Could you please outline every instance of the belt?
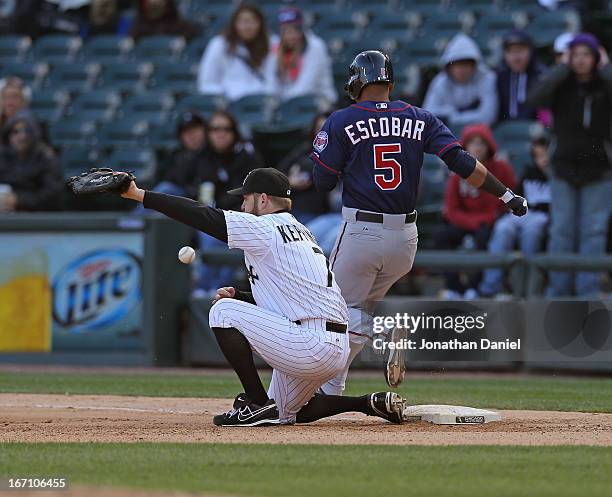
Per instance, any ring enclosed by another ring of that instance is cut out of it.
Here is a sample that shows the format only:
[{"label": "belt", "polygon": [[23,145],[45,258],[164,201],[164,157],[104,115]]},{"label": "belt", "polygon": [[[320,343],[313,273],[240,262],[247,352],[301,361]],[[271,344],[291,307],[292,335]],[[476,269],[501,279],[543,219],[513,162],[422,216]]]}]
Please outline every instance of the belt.
[{"label": "belt", "polygon": [[[347,331],[347,326],[348,325],[339,323],[327,321],[326,324],[326,331],[334,332],[336,333],[345,334]],[[297,320],[293,322],[299,325],[301,325],[301,320]]]},{"label": "belt", "polygon": [[[357,221],[369,222],[382,224],[384,219],[384,214],[378,213],[374,213],[361,211],[357,211],[356,216]],[[405,224],[409,224],[415,222],[417,218],[417,212],[416,210],[411,213],[405,215]]]}]

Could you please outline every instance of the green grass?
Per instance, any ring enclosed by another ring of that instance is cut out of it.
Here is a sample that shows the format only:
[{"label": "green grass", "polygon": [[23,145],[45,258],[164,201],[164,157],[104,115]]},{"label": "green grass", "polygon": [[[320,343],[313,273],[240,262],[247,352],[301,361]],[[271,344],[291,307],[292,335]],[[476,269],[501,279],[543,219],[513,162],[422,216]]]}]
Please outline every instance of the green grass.
[{"label": "green grass", "polygon": [[161,490],[170,489],[191,492],[207,492],[251,496],[333,497],[394,495],[409,496],[499,497],[540,496],[612,496],[612,447],[534,447],[484,446],[452,447],[344,446],[169,444],[1,444],[0,449],[0,476],[66,476],[71,484],[103,485]]},{"label": "green grass", "polygon": [[[408,399],[410,404],[454,404],[503,409],[522,409],[597,412],[612,412],[612,379],[592,378],[542,377],[461,378],[450,376],[439,376],[411,378],[410,373],[398,392]],[[168,374],[160,373],[119,374],[57,373],[0,373],[0,392],[137,395],[150,396],[204,397],[218,397],[233,398],[242,388],[233,375]],[[386,390],[386,386],[381,375],[380,379],[349,376],[346,394],[356,395],[379,390]]]}]

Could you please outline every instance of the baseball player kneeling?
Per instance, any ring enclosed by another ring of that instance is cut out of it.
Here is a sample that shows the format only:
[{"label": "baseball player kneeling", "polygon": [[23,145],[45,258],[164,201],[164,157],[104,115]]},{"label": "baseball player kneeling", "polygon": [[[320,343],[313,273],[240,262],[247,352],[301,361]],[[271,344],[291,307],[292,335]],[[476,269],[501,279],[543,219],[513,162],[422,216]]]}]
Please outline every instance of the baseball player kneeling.
[{"label": "baseball player kneeling", "polygon": [[[320,386],[342,372],[349,354],[349,343],[347,331],[348,309],[324,255],[311,233],[290,214],[291,203],[289,181],[285,175],[271,167],[252,170],[245,179],[243,186],[227,193],[243,196],[242,212],[229,211],[208,207],[189,199],[139,189],[133,180],[121,196],[142,202],[146,208],[153,209],[227,243],[229,247],[243,249],[252,292],[240,292],[229,286],[219,289],[209,315],[210,325],[225,356],[241,381],[244,391],[236,397],[232,410],[214,417],[214,424],[222,426],[249,426],[309,422],[338,413],[355,411],[380,417],[401,424],[404,407],[404,400],[393,392],[379,392],[357,397],[343,397],[316,393]],[[253,361],[253,349],[273,368],[271,383],[266,393]]]}]

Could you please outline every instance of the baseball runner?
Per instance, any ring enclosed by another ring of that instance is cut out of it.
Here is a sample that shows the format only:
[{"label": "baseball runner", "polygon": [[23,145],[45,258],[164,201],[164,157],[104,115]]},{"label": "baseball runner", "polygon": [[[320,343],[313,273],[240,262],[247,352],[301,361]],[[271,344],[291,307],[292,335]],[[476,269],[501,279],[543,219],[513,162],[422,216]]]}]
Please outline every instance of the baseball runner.
[{"label": "baseball runner", "polygon": [[[221,349],[241,381],[244,391],[236,397],[232,410],[214,417],[214,424],[224,426],[249,426],[308,422],[342,412],[357,411],[398,423],[403,421],[404,400],[393,392],[379,392],[359,397],[330,396],[315,394],[322,384],[341,374],[347,362],[349,347],[347,331],[348,309],[324,254],[309,231],[290,214],[290,183],[283,173],[271,168],[262,168],[251,171],[245,179],[243,186],[227,193],[243,196],[242,212],[228,211],[209,207],[188,199],[139,189],[131,176],[120,173],[96,170],[89,176],[73,178],[72,190],[98,188],[101,181],[116,181],[121,196],[142,202],[146,208],[153,209],[227,243],[229,247],[243,249],[252,292],[241,292],[232,287],[219,288],[210,311],[209,322]],[[253,362],[253,349],[273,368],[271,383],[266,393]]]},{"label": "baseball runner", "polygon": [[[376,303],[382,300],[392,285],[412,268],[418,241],[415,205],[424,153],[436,154],[445,162],[449,169],[462,177],[470,184],[500,198],[514,215],[521,216],[527,212],[527,202],[505,186],[479,162],[461,148],[459,141],[441,121],[429,112],[401,101],[389,101],[393,86],[393,70],[389,57],[378,51],[365,51],[356,56],[349,68],[349,79],[345,89],[355,104],[332,113],[313,142],[314,184],[320,190],[332,190],[341,177],[343,181],[343,222],[330,258],[331,268],[349,308],[350,353],[342,372],[321,386],[325,394],[342,395],[350,364],[372,336],[371,318]],[[403,350],[392,350],[387,361],[386,380],[390,387],[397,387],[403,379],[405,368]],[[406,329],[394,328],[390,338],[396,342],[406,337]]]}]

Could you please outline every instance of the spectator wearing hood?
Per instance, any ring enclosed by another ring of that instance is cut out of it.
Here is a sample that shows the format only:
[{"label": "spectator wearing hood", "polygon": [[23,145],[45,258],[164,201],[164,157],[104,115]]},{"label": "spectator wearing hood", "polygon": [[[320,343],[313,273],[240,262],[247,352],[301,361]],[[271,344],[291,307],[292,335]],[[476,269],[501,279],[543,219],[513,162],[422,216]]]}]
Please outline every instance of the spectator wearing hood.
[{"label": "spectator wearing hood", "polygon": [[269,38],[265,17],[258,6],[250,4],[242,4],[234,12],[223,33],[212,38],[205,49],[200,65],[198,77],[198,89],[200,93],[223,95],[226,99],[233,101],[249,95],[258,94],[273,94],[275,86],[275,66],[271,51],[273,44]]},{"label": "spectator wearing hood", "polygon": [[[554,254],[578,252],[585,257],[602,255],[605,251],[607,226],[612,207],[610,199],[612,192],[611,146],[612,142],[612,68],[594,36],[584,33],[575,36],[571,42],[563,63],[551,70],[529,95],[529,104],[549,106],[553,114],[554,151],[552,156],[551,199],[551,221],[549,252]],[[574,289],[571,273],[554,271],[549,274],[548,296],[570,296]],[[600,274],[596,272],[581,272],[576,275],[575,290],[580,297],[592,297],[598,295]]]},{"label": "spectator wearing hood", "polygon": [[136,41],[144,37],[158,35],[170,35],[181,36],[188,40],[192,39],[200,33],[201,29],[195,24],[186,20],[181,18],[174,0],[140,0],[138,12],[131,31],[131,35]]},{"label": "spectator wearing hood", "polygon": [[[549,221],[550,189],[549,180],[550,158],[548,147],[548,140],[544,137],[538,137],[532,141],[531,148],[532,163],[527,166],[519,182],[517,193],[526,198],[529,206],[529,212],[517,222],[518,218],[507,213],[500,217],[495,223],[488,248],[490,253],[501,253],[513,250],[516,244],[524,255],[533,255],[541,250]],[[484,270],[483,278],[478,289],[481,296],[492,297],[503,290],[503,270],[495,268]]]},{"label": "spectator wearing hood", "polygon": [[333,82],[331,59],[324,41],[310,31],[305,31],[303,25],[303,17],[300,9],[293,7],[282,8],[278,17],[280,28],[280,41],[273,47],[274,69],[275,73],[273,76],[276,82],[275,94],[284,100],[307,95],[315,95],[322,98],[329,104],[336,102],[338,96]]},{"label": "spectator wearing hood", "polygon": [[473,39],[463,33],[459,33],[449,42],[442,55],[440,63],[443,69],[432,81],[428,89],[423,106],[454,129],[468,124],[481,123],[491,125],[496,121],[498,110],[498,101],[495,75],[482,61],[481,52]]},{"label": "spectator wearing hood", "polygon": [[40,138],[40,131],[37,124],[29,112],[19,112],[8,120],[2,131],[2,145],[0,149],[0,184],[8,184],[12,191],[3,201],[0,210],[7,211],[35,211],[56,210],[60,208],[63,189],[63,181],[59,162],[53,150],[42,142]]},{"label": "spectator wearing hood", "polygon": [[513,30],[504,37],[503,44],[503,60],[496,71],[497,81],[497,91],[499,99],[499,110],[498,121],[519,119],[532,120],[537,118],[537,109],[527,104],[528,91],[545,71],[545,67],[538,62],[534,52],[532,40],[528,34],[519,30]]},{"label": "spectator wearing hood", "polygon": [[[457,175],[452,174],[448,180],[445,193],[443,213],[445,224],[436,229],[433,235],[436,249],[451,250],[460,246],[467,235],[472,235],[477,249],[485,251],[494,221],[505,211],[504,203],[497,198],[473,187]],[[461,139],[464,149],[478,160],[505,185],[514,190],[516,180],[512,167],[506,162],[496,158],[497,146],[490,128],[485,124],[467,125],[462,132]],[[475,294],[480,280],[480,273],[471,275],[467,284],[463,283],[458,273],[445,273],[447,291],[445,296],[449,298],[458,298],[466,294]]]}]

